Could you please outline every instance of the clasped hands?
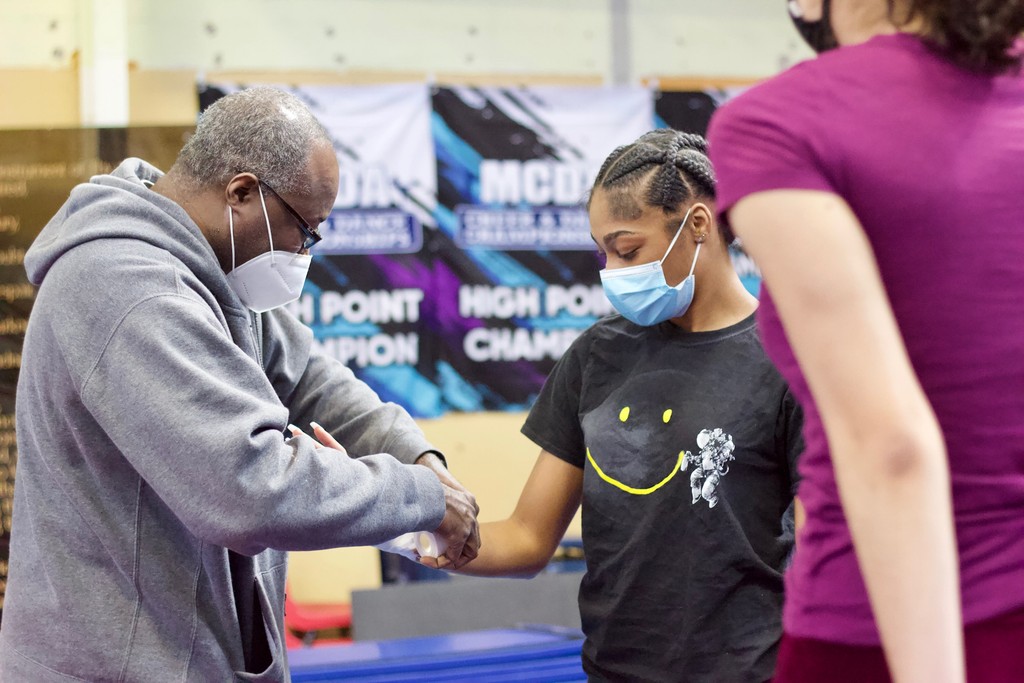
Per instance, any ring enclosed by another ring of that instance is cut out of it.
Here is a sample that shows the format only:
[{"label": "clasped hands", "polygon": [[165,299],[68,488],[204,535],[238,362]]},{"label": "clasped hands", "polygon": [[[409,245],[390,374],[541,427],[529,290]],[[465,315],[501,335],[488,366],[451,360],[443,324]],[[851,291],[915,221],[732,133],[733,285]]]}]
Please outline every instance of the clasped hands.
[{"label": "clasped hands", "polygon": [[[481,542],[477,516],[480,510],[475,498],[447,469],[439,457],[427,451],[416,460],[416,464],[428,468],[436,475],[444,490],[445,500],[445,515],[439,527],[433,531],[438,540],[447,543],[447,548],[440,557],[421,557],[420,562],[428,567],[444,569],[457,569],[476,558]],[[322,445],[347,455],[347,451],[321,426],[313,421],[311,425],[315,439]],[[297,426],[288,425],[292,435],[296,437],[304,434]]]}]

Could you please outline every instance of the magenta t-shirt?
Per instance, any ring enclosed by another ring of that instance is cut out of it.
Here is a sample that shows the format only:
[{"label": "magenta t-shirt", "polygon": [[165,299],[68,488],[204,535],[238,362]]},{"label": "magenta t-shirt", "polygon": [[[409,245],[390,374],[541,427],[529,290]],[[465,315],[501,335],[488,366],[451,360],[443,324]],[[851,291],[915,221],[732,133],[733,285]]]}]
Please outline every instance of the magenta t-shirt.
[{"label": "magenta t-shirt", "polygon": [[[809,189],[836,193],[852,207],[869,239],[914,367],[940,422],[948,449],[954,497],[965,621],[969,624],[1024,606],[1024,76],[989,77],[959,69],[910,35],[892,35],[828,52],[744,93],[721,109],[713,119],[709,136],[711,156],[719,178],[719,209],[724,213],[746,195],[773,189]],[[784,629],[792,635],[853,644],[877,644],[878,636],[840,503],[822,423],[788,343],[768,290],[764,291],[758,317],[764,345],[804,407],[806,451],[801,460],[799,494],[809,513],[787,580]]]}]

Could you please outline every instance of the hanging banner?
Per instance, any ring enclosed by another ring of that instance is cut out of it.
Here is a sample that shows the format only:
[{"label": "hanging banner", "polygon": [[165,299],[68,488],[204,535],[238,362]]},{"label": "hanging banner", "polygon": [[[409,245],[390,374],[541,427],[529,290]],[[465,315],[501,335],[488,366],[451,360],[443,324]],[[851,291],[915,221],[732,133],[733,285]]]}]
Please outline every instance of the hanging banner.
[{"label": "hanging banner", "polygon": [[436,374],[446,406],[459,410],[522,409],[529,407],[554,363],[582,331],[612,310],[600,287],[599,266],[585,210],[585,197],[603,160],[617,145],[626,144],[655,126],[651,91],[640,88],[441,88],[434,91],[432,120],[438,175],[437,229],[429,232],[430,249],[435,255],[431,328],[435,330],[438,356]]},{"label": "hanging banner", "polygon": [[[328,220],[320,227],[323,239],[313,251],[313,261],[303,294],[290,308],[312,330],[322,351],[346,364],[384,399],[401,404],[417,417],[437,416],[445,410],[433,378],[434,366],[429,335],[424,333],[423,322],[431,279],[429,252],[424,249],[424,230],[433,227],[436,198],[436,174],[430,127],[430,102],[427,84],[396,84],[371,86],[278,86],[301,98],[331,135],[340,168],[338,196]],[[224,83],[207,85],[200,98],[205,105],[244,86]]]}]

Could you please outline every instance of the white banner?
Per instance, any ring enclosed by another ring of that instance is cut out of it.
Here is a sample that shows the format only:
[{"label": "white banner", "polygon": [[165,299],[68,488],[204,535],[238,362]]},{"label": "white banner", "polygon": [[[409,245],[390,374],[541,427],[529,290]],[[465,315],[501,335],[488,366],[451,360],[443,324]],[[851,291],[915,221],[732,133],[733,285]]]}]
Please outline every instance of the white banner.
[{"label": "white banner", "polygon": [[[339,189],[334,209],[321,229],[324,239],[317,247],[316,254],[397,254],[418,252],[423,245],[423,225],[433,225],[433,214],[436,203],[436,172],[430,126],[431,111],[428,86],[424,84],[393,84],[366,86],[308,85],[296,87],[270,83],[302,99],[331,135],[340,165]],[[243,85],[231,83],[209,84],[227,94],[241,89]]]}]

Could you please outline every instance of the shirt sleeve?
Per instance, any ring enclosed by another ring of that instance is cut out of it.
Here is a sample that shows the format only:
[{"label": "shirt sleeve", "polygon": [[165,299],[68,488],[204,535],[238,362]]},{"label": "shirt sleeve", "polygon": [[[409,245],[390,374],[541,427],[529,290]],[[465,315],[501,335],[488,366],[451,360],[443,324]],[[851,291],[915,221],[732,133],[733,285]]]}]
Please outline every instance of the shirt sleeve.
[{"label": "shirt sleeve", "polygon": [[572,465],[583,468],[585,461],[584,437],[579,415],[580,399],[582,384],[582,359],[586,357],[584,348],[588,343],[586,333],[576,341],[557,363],[549,375],[521,430],[523,434],[543,449]]},{"label": "shirt sleeve", "polygon": [[794,69],[741,95],[716,112],[711,121],[708,138],[711,160],[717,176],[717,205],[723,222],[732,206],[745,197],[763,191],[782,189],[800,189],[837,192],[837,145],[829,137],[826,124],[827,115],[822,106],[822,90],[809,81],[814,74],[808,70]]},{"label": "shirt sleeve", "polygon": [[776,443],[778,452],[784,455],[789,474],[790,493],[796,495],[799,483],[798,464],[799,458],[804,448],[804,441],[802,435],[803,417],[801,407],[787,388],[780,409],[776,427]]}]

